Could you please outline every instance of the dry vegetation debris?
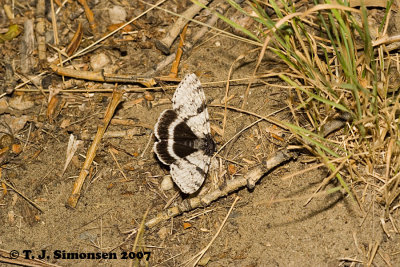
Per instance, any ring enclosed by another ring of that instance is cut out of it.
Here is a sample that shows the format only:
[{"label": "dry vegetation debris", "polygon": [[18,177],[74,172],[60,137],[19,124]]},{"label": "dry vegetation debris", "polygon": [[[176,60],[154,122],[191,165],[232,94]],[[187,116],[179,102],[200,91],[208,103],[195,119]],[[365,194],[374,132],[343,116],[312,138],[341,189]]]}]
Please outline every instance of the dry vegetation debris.
[{"label": "dry vegetation debris", "polygon": [[[400,110],[399,1],[355,1],[346,6],[337,1],[224,1],[132,1],[41,0],[23,1],[0,0],[0,223],[0,262],[30,266],[70,266],[88,261],[49,258],[46,262],[23,257],[22,249],[114,253],[132,255],[151,252],[150,265],[169,266],[184,264],[216,266],[227,265],[310,265],[309,258],[315,258],[315,265],[329,262],[336,266],[381,265],[395,266],[400,264],[400,164],[399,119]],[[152,152],[153,126],[160,112],[170,105],[170,93],[185,72],[198,72],[208,95],[212,132],[217,143],[216,165],[201,192],[195,196],[183,196],[173,187],[166,169],[161,167]],[[89,261],[94,266],[127,264],[127,259]],[[145,266],[147,262],[129,259],[131,265]],[[18,258],[9,254],[12,249],[22,252]],[[270,183],[262,182],[267,173]]]}]

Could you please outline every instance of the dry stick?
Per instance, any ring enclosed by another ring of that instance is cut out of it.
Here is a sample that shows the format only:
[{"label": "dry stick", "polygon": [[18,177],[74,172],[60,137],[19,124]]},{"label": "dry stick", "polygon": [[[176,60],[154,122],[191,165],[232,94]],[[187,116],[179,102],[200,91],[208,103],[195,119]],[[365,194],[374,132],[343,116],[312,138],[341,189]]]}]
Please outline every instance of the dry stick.
[{"label": "dry stick", "polygon": [[21,55],[20,53],[21,61],[21,73],[26,74],[30,73],[34,65],[34,60],[32,56],[33,52],[35,48],[34,23],[32,19],[27,19],[24,23],[24,33],[23,38],[20,45],[21,49]]},{"label": "dry stick", "polygon": [[376,255],[378,249],[380,245],[380,241],[376,241],[374,247],[373,246],[372,250],[370,254],[370,257],[367,263],[367,265],[368,267],[371,266],[374,259]]},{"label": "dry stick", "polygon": [[[265,119],[263,118],[259,118],[258,120],[254,122],[243,128],[243,129],[238,132],[224,144],[223,144],[215,154],[214,157],[220,153],[225,147],[226,146],[234,140],[236,140],[239,136],[241,133],[250,128],[254,125]],[[282,111],[286,109],[286,107],[284,107],[269,114],[265,117],[269,117]]]},{"label": "dry stick", "polygon": [[[216,22],[218,20],[218,16],[214,13],[213,13],[208,21],[202,27],[193,37],[191,42],[187,41],[184,43],[184,47],[183,48],[185,53],[187,54],[191,51],[193,47],[199,40],[203,38],[203,37]],[[165,58],[160,62],[151,70],[150,70],[143,75],[149,77],[150,77],[164,68],[172,62],[176,57],[176,53],[173,53]],[[216,12],[221,13],[219,14],[224,14],[229,6],[230,6],[228,3],[224,2],[215,8]]]},{"label": "dry stick", "polygon": [[[45,33],[46,29],[45,25],[45,0],[38,0],[36,8],[36,18],[37,22],[36,27],[37,36],[38,48],[38,55],[40,63],[43,67],[47,60],[46,50]],[[17,86],[16,90],[19,87]]]},{"label": "dry stick", "polygon": [[77,29],[73,37],[70,42],[65,51],[68,57],[72,55],[79,47],[81,43],[83,36],[83,31],[82,24],[83,23],[79,22]]},{"label": "dry stick", "polygon": [[[156,91],[162,91],[176,89],[176,86],[170,85],[172,86],[166,86],[150,87],[146,88],[138,87],[127,88],[125,93],[138,92],[143,92],[151,90]],[[113,89],[108,89],[98,88],[92,89],[87,88],[83,89],[63,89],[59,92],[72,93],[105,92],[113,93]],[[222,81],[218,81],[203,83],[201,84],[204,86],[208,85],[211,86],[223,83],[224,84],[227,82],[224,80]],[[35,89],[15,89],[16,91],[21,92],[39,92]],[[236,79],[231,79],[230,82],[240,82],[249,80],[249,78],[240,78]],[[82,84],[75,81],[70,86],[72,87],[77,86],[81,86]],[[155,77],[155,79],[170,81],[172,79],[165,79],[166,77]],[[258,78],[263,78],[272,77],[270,75],[262,75]],[[49,89],[41,89],[41,91],[48,93]],[[174,81],[181,81],[178,79],[174,79]],[[153,73],[155,71],[150,71]],[[147,73],[145,76],[147,77]],[[272,76],[276,76],[275,74]],[[148,75],[151,76],[153,75]]]},{"label": "dry stick", "polygon": [[179,65],[183,52],[183,48],[185,40],[186,33],[188,26],[188,24],[186,24],[186,25],[183,29],[181,36],[180,34],[180,39],[176,54],[176,56],[174,61],[172,64],[170,72],[169,77],[177,78],[178,74],[178,69]]},{"label": "dry stick", "polygon": [[331,173],[328,177],[325,178],[322,182],[317,188],[314,192],[312,196],[309,198],[307,200],[303,205],[304,206],[308,205],[309,202],[317,195],[318,191],[325,187],[330,181],[333,177],[335,177],[338,172],[342,169],[347,161],[350,157],[351,156],[347,156],[340,164],[336,169],[335,167],[335,171]]},{"label": "dry stick", "polygon": [[67,202],[67,205],[70,207],[75,208],[81,194],[81,189],[86,178],[89,172],[90,166],[96,154],[97,149],[104,134],[106,129],[109,124],[114,113],[116,108],[120,102],[123,94],[123,92],[119,90],[114,90],[109,106],[107,108],[103,123],[104,124],[98,127],[96,135],[87,153],[86,158],[78,178],[75,182],[73,188],[72,193]]},{"label": "dry stick", "polygon": [[[134,252],[136,251],[136,248],[140,239],[142,239],[143,234],[145,229],[145,221],[149,212],[150,208],[150,206],[146,211],[144,215],[143,216],[142,221],[139,228],[135,239],[134,244],[131,251]],[[129,264],[130,267],[134,266],[133,265],[133,262],[134,260],[132,259]],[[137,260],[136,258],[136,264],[137,262],[138,258]]]},{"label": "dry stick", "polygon": [[203,25],[201,29],[194,35],[192,39],[192,43],[186,43],[185,45],[185,49],[192,49],[193,45],[197,43],[210,29],[217,21],[219,18],[217,14],[216,13],[223,15],[227,10],[230,6],[229,3],[225,2],[220,3],[216,8],[215,6],[215,11],[207,21],[205,25]]},{"label": "dry stick", "polygon": [[[184,27],[188,22],[191,19],[199,13],[199,11],[203,9],[203,8],[195,4],[192,4],[187,10],[182,13],[180,18],[167,30],[167,33],[165,37],[161,40],[156,40],[155,44],[157,48],[165,54],[169,55],[170,53],[170,48],[172,44]],[[208,5],[211,1],[209,0],[200,0],[201,4]]]},{"label": "dry stick", "polygon": [[221,189],[217,189],[203,196],[189,198],[184,200],[178,205],[160,213],[154,218],[150,220],[146,223],[146,227],[150,228],[165,220],[172,218],[181,214],[199,207],[206,207],[212,202],[220,198],[228,195],[228,194],[246,186],[250,189],[254,188],[256,183],[269,171],[280,164],[296,157],[297,157],[297,154],[286,149],[278,151],[269,159],[261,161],[260,165],[255,167],[242,177],[238,177],[232,180],[228,180],[225,187]]},{"label": "dry stick", "polygon": [[[64,63],[76,57],[83,55],[93,47],[98,44],[122,29],[129,24],[143,16],[149,12],[153,9],[156,8],[167,0],[160,0],[160,1],[155,4],[156,5],[151,5],[151,7],[139,15],[125,23],[113,31],[101,38],[97,40],[97,41],[85,48],[84,48],[73,55],[69,57],[62,61],[62,63]],[[18,89],[35,79],[44,75],[48,73],[45,71],[28,80],[22,83],[15,87],[15,89]],[[43,0],[39,0],[39,2],[41,1],[45,1]],[[46,61],[46,56],[45,59]]]},{"label": "dry stick", "polygon": [[0,249],[0,262],[7,263],[14,265],[22,266],[37,267],[61,267],[63,266],[53,264],[36,259],[27,259],[26,260],[24,256],[18,256],[17,258],[13,258],[15,254],[11,251],[7,251],[2,249]]},{"label": "dry stick", "polygon": [[[224,110],[223,127],[222,129],[223,133],[222,137],[224,136],[226,124],[227,116],[227,110],[228,94],[230,82],[230,78],[232,74],[234,64],[245,57],[245,54],[241,54],[241,55],[237,57],[231,65],[230,69],[229,70],[226,86],[224,102],[225,106]],[[256,48],[245,53],[248,54],[258,50],[260,48]]]},{"label": "dry stick", "polygon": [[147,78],[129,75],[104,73],[103,71],[86,71],[70,69],[71,68],[60,67],[54,64],[51,64],[50,67],[56,74],[81,79],[104,82],[117,82],[138,83],[142,84],[147,87],[150,87],[156,84],[155,80],[152,78]]},{"label": "dry stick", "polygon": [[13,21],[15,17],[12,9],[10,5],[5,4],[4,6],[3,4],[3,8],[7,17],[10,21],[10,23],[13,23]]},{"label": "dry stick", "polygon": [[224,108],[224,113],[222,129],[222,138],[223,138],[225,134],[225,130],[227,118],[227,109],[228,95],[229,89],[230,79],[233,69],[234,64],[238,61],[244,57],[244,55],[240,55],[240,56],[236,58],[234,62],[232,63],[230,68],[228,74],[225,91],[224,102],[225,107]]},{"label": "dry stick", "polygon": [[93,13],[87,3],[86,0],[78,0],[78,1],[84,8],[85,14],[89,23],[91,29],[94,34],[98,33],[97,32],[97,25],[95,21]]},{"label": "dry stick", "polygon": [[[239,112],[251,115],[262,119],[278,126],[282,128],[283,129],[290,130],[285,124],[278,120],[273,118],[266,117],[250,111],[238,108],[231,106],[226,106],[227,109],[230,109]],[[215,104],[211,105],[208,106],[212,107],[220,107],[225,108],[225,105]]]},{"label": "dry stick", "polygon": [[120,172],[125,179],[127,182],[128,180],[128,179],[123,170],[116,157],[111,148],[109,148],[109,152],[113,158]]},{"label": "dry stick", "polygon": [[212,26],[194,19],[189,19],[180,14],[171,11],[144,1],[143,0],[139,0],[140,2],[158,9],[163,11],[174,16],[175,16],[186,19],[190,21],[203,26],[207,26],[207,27],[216,31],[217,32],[221,33],[226,37],[231,38],[237,41],[242,41],[246,43],[261,47],[262,46],[259,42],[247,39],[247,38],[236,35]]},{"label": "dry stick", "polygon": [[[55,15],[54,4],[54,0],[52,0],[50,1],[51,7],[51,14],[53,30],[54,42],[54,46],[57,47],[58,47],[59,41],[57,25],[57,21]],[[58,50],[59,61],[62,68],[63,64],[62,61],[62,56],[60,50]],[[63,81],[65,81],[63,76]]]},{"label": "dry stick", "polygon": [[8,186],[10,188],[24,199],[34,207],[40,211],[42,213],[44,212],[42,208],[37,204],[31,200],[9,183],[3,179],[2,178],[1,182]]},{"label": "dry stick", "polygon": [[214,235],[212,239],[207,246],[191,259],[190,260],[191,262],[194,258],[198,257],[196,261],[194,262],[193,267],[195,267],[200,260],[211,246],[212,244],[220,233],[233,209],[236,203],[239,199],[239,198],[237,195],[236,197],[228,212],[215,235]]}]

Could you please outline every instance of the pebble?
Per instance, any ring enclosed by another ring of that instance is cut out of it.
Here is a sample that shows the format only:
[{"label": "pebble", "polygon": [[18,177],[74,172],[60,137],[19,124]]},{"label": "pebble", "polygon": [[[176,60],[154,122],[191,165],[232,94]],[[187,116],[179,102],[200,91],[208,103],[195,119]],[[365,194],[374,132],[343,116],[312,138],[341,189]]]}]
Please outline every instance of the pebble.
[{"label": "pebble", "polygon": [[121,23],[126,21],[127,14],[125,8],[117,5],[116,5],[109,9],[109,16],[112,24],[114,24]]},{"label": "pebble", "polygon": [[164,176],[162,181],[161,184],[161,188],[163,191],[167,191],[172,189],[173,187],[173,183],[172,179],[170,175],[165,175],[167,176]]},{"label": "pebble", "polygon": [[101,70],[105,67],[110,64],[111,60],[110,59],[107,55],[103,53],[99,53],[91,57],[90,62],[90,64],[93,70],[96,71]]}]

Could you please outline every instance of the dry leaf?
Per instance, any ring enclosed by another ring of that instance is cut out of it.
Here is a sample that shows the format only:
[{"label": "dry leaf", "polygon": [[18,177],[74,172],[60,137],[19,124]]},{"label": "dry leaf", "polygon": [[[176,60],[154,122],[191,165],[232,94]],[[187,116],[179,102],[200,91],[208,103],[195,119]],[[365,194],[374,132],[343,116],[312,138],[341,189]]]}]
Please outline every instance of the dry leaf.
[{"label": "dry leaf", "polygon": [[62,173],[63,175],[65,171],[73,157],[78,147],[82,142],[83,141],[77,140],[75,139],[74,135],[71,134],[69,139],[68,148],[67,146],[66,161]]},{"label": "dry leaf", "polygon": [[22,146],[19,144],[12,144],[12,152],[15,154],[20,154],[22,151]]},{"label": "dry leaf", "polygon": [[53,122],[54,116],[55,111],[58,103],[59,101],[59,99],[57,95],[54,95],[51,99],[48,105],[47,112],[46,114],[51,124]]},{"label": "dry leaf", "polygon": [[237,171],[236,166],[233,164],[229,164],[228,167],[229,174],[232,175],[236,173]]},{"label": "dry leaf", "polygon": [[66,52],[68,56],[72,56],[74,53],[79,47],[82,40],[83,35],[82,24],[80,21],[77,29],[70,43],[66,49]]},{"label": "dry leaf", "polygon": [[[115,30],[124,24],[125,23],[117,23],[115,24],[109,25],[107,28],[108,32],[109,30],[110,32]],[[127,25],[120,30],[123,32],[129,32],[133,31],[133,27],[129,24]]]},{"label": "dry leaf", "polygon": [[188,222],[184,222],[183,224],[183,228],[186,229],[193,227],[192,226],[192,224]]},{"label": "dry leaf", "polygon": [[15,24],[11,25],[10,25],[7,32],[3,34],[0,34],[0,43],[2,43],[6,41],[10,41],[11,40],[18,36],[22,31],[22,28],[19,26]]}]

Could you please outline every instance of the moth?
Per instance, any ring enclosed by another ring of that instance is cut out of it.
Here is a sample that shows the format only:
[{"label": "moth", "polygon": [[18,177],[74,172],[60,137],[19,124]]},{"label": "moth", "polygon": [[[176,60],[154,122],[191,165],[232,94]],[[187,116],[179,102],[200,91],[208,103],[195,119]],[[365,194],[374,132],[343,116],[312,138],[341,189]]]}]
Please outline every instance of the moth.
[{"label": "moth", "polygon": [[161,113],[154,128],[154,132],[157,139],[154,145],[154,151],[161,162],[170,166],[170,172],[173,180],[182,192],[186,194],[193,194],[201,187],[207,175],[210,166],[211,158],[215,151],[215,145],[210,132],[209,114],[206,105],[205,95],[200,82],[195,74],[188,74],[182,79],[175,92],[172,99],[172,109],[167,109]]}]

